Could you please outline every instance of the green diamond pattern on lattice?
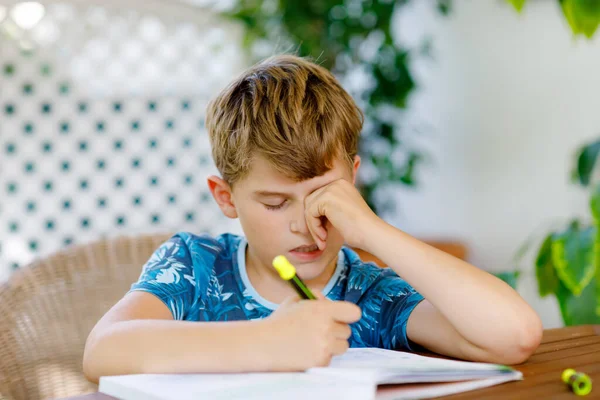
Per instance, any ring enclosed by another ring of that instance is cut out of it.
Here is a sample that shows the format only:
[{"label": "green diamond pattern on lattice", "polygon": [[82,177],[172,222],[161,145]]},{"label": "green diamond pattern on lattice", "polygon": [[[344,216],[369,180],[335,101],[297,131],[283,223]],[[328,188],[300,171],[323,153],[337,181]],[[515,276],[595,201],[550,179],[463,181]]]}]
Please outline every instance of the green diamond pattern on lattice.
[{"label": "green diamond pattern on lattice", "polygon": [[4,280],[17,268],[66,246],[116,235],[186,230],[216,234],[225,231],[241,232],[238,223],[223,217],[208,191],[205,177],[216,172],[210,153],[208,137],[204,127],[204,113],[208,100],[244,67],[239,30],[229,29],[206,11],[167,14],[177,5],[166,5],[164,11],[151,16],[147,10],[104,9],[99,5],[87,8],[79,4],[47,2],[45,16],[37,27],[19,33],[20,41],[11,41],[8,36],[0,40],[0,196],[3,200],[0,209],[0,281]]}]

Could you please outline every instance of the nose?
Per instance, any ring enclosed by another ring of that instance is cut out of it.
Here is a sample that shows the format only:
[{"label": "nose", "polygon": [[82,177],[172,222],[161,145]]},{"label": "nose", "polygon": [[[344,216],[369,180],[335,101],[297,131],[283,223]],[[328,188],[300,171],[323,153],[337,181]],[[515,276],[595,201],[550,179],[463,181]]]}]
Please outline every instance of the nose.
[{"label": "nose", "polygon": [[294,212],[293,217],[290,222],[290,230],[294,233],[305,234],[303,235],[309,234],[309,231],[307,225],[303,206],[297,208],[300,208]]}]

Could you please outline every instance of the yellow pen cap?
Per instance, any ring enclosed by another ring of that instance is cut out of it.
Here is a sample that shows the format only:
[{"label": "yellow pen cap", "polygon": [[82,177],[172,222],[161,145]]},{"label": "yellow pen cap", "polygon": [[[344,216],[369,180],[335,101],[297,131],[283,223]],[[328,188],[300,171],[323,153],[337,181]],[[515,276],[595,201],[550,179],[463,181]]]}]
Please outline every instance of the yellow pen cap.
[{"label": "yellow pen cap", "polygon": [[279,254],[273,261],[273,265],[278,272],[281,278],[285,280],[289,280],[293,278],[296,274],[296,270],[294,266],[289,262],[285,256]]}]

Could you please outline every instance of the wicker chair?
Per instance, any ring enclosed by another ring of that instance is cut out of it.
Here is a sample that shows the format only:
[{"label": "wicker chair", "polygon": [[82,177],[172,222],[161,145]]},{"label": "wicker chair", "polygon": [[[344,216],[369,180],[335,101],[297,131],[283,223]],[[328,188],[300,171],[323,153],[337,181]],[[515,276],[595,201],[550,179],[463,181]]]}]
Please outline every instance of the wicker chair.
[{"label": "wicker chair", "polygon": [[171,236],[170,234],[151,235],[101,240],[93,243],[73,247],[37,261],[15,273],[0,289],[0,395],[0,399],[43,399],[73,396],[96,391],[97,387],[85,379],[82,370],[82,361],[85,342],[90,331],[103,314],[122,297],[140,274],[141,267],[159,245]]},{"label": "wicker chair", "polygon": [[[15,273],[8,282],[0,287],[0,399],[18,400],[68,397],[97,391],[97,386],[87,381],[82,373],[82,361],[85,342],[90,331],[103,314],[125,294],[132,283],[138,279],[142,266],[160,244],[169,238],[171,233],[101,240],[85,245],[75,246],[37,261]],[[430,243],[434,246],[464,259],[465,252],[464,245],[453,243]],[[375,262],[383,266],[380,260],[362,250],[357,250],[363,260]]]}]

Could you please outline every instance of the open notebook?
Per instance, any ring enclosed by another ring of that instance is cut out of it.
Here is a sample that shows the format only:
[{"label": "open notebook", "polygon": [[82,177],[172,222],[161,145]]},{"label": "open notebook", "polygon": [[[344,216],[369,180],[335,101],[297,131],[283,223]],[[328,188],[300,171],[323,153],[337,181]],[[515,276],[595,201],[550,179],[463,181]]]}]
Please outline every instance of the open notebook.
[{"label": "open notebook", "polygon": [[445,360],[421,356],[410,353],[368,348],[364,349],[349,349],[343,356],[334,357],[329,367],[310,369],[306,372],[288,373],[206,374],[155,375],[151,374],[104,377],[100,379],[99,391],[123,400],[138,399],[160,400],[223,399],[265,400],[274,399],[340,399],[349,400],[382,399],[421,399],[453,394],[522,379],[522,373],[502,365]]}]

